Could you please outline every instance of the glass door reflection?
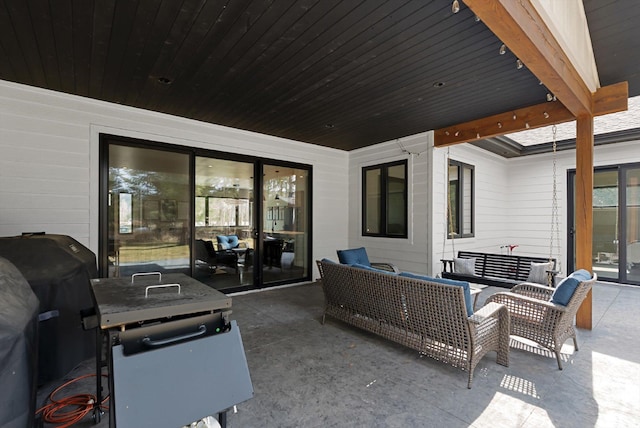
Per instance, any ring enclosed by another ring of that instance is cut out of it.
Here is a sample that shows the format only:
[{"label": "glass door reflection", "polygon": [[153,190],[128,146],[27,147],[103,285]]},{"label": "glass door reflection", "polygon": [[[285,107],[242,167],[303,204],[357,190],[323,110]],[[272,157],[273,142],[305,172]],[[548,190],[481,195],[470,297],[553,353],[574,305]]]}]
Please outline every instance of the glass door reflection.
[{"label": "glass door reflection", "polygon": [[291,282],[308,279],[310,272],[309,268],[310,182],[310,170],[302,168],[265,164],[263,168],[262,243],[262,283],[267,286],[279,282]]},{"label": "glass door reflection", "polygon": [[619,279],[619,224],[618,169],[606,171],[595,171],[594,176],[593,203],[593,271],[597,273],[599,278]]},{"label": "glass door reflection", "polygon": [[634,284],[640,284],[640,167],[632,167],[626,171],[625,179],[626,185],[625,199],[626,204],[625,217],[626,222],[625,253],[626,280]]},{"label": "glass door reflection", "polygon": [[195,203],[194,207],[195,227],[195,236],[193,252],[194,264],[194,277],[203,282],[219,290],[227,290],[239,288],[252,288],[254,284],[255,241],[254,236],[254,202],[253,179],[254,164],[250,163],[204,157],[195,157]]},{"label": "glass door reflection", "polygon": [[[593,271],[597,273],[600,279],[637,285],[640,283],[640,168],[636,165],[620,165],[615,167],[602,167],[594,171],[593,204]],[[569,204],[573,207],[573,216],[569,217],[569,230],[573,231],[575,227],[575,171],[569,174],[570,185]],[[575,269],[575,234],[572,233],[569,249],[570,259],[573,263],[569,267],[569,271]]]},{"label": "glass door reflection", "polygon": [[108,151],[107,226],[107,253],[106,261],[103,265],[108,277],[125,277],[137,272],[176,272],[189,274],[190,270],[189,255],[190,229],[189,196],[189,155],[185,154],[147,148],[109,144]]}]

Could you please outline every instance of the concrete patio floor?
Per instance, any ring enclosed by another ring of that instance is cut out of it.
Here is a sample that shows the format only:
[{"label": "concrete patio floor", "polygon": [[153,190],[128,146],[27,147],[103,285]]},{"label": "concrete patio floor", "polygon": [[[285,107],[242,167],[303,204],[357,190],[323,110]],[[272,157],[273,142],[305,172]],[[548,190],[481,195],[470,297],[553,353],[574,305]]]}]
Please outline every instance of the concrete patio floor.
[{"label": "concrete patio floor", "polygon": [[[242,336],[255,393],[253,398],[237,406],[237,412],[228,412],[227,426],[231,428],[268,427],[635,427],[640,425],[640,288],[599,283],[593,289],[593,331],[578,330],[579,351],[575,352],[570,339],[563,348],[564,370],[558,370],[555,357],[546,350],[512,339],[509,367],[497,366],[494,353],[489,354],[477,365],[472,389],[466,389],[466,373],[426,357],[420,357],[416,352],[329,318],[322,326],[323,297],[320,285],[316,283],[233,296],[233,319],[237,320]],[[505,289],[489,287],[482,292],[478,300],[480,306],[491,293]],[[106,416],[98,426],[109,426]],[[97,426],[88,421],[77,426]]]}]

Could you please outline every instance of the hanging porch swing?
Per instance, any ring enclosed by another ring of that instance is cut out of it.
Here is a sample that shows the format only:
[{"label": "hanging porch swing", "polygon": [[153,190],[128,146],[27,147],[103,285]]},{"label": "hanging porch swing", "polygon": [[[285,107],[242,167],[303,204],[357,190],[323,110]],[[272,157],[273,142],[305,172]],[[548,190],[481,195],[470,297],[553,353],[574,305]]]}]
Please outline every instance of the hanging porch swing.
[{"label": "hanging porch swing", "polygon": [[[557,174],[557,127],[554,123],[552,127],[552,189],[550,227],[549,249],[548,262],[551,263],[552,268],[547,271],[547,284],[552,287],[555,286],[555,277],[562,272],[560,229],[560,220],[557,183],[558,179]],[[456,234],[454,226],[452,205],[449,181],[450,149],[447,149],[447,153],[445,157],[444,180],[444,192],[446,199],[446,207],[442,253],[441,259],[444,264],[442,272],[446,273],[448,269],[446,264],[450,263],[449,270],[453,273],[453,265],[452,261],[457,257],[455,248]],[[447,240],[451,240],[452,259],[446,259],[445,257]],[[506,247],[510,257],[513,251],[518,245],[508,244],[501,247],[501,251]],[[556,256],[554,258],[554,249]]]}]

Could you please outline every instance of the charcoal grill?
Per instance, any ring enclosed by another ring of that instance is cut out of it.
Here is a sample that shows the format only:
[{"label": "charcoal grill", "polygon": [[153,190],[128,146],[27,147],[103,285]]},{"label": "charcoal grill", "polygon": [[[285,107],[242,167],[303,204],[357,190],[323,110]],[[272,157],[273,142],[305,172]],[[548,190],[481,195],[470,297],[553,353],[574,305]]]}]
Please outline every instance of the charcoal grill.
[{"label": "charcoal grill", "polygon": [[[231,313],[231,298],[184,274],[147,273],[134,275],[130,278],[99,278],[91,281],[92,289],[99,327],[97,337],[97,373],[107,364],[109,368],[109,427],[130,427],[135,426],[178,427],[217,413],[222,426],[226,421],[226,410],[252,397],[253,391],[241,337],[237,322],[228,319]],[[102,394],[101,376],[96,376],[98,403],[93,414],[99,422],[101,416],[99,406]]]}]

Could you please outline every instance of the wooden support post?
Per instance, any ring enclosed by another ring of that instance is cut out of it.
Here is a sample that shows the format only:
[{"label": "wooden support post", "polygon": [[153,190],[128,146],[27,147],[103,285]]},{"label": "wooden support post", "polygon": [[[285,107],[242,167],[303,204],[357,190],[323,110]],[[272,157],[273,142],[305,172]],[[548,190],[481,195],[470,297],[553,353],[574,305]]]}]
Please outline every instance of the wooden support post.
[{"label": "wooden support post", "polygon": [[[592,271],[593,214],[593,191],[594,169],[594,133],[593,116],[587,115],[577,117],[576,158],[576,205],[575,209],[576,239],[576,268]],[[590,291],[576,314],[576,327],[592,330],[592,295]]]}]

